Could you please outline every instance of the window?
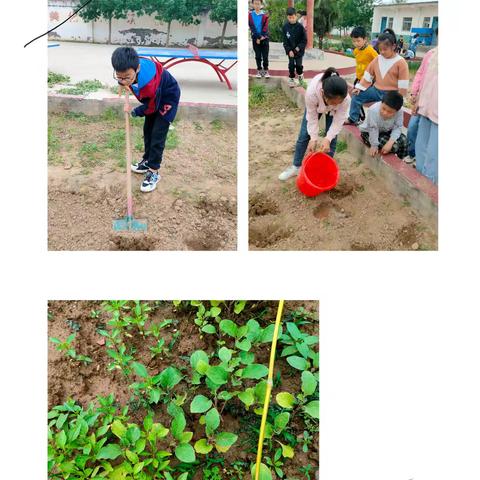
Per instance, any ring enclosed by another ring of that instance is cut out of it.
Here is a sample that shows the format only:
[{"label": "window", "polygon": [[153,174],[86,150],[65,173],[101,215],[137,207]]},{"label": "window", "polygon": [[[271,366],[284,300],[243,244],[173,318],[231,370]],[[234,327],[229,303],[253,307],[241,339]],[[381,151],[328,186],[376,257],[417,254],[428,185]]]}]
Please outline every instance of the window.
[{"label": "window", "polygon": [[412,17],[404,17],[403,20],[402,27],[402,31],[405,31],[410,32],[412,25]]},{"label": "window", "polygon": [[388,20],[388,26],[387,28],[393,29],[393,23],[394,19],[393,17],[389,17]]},{"label": "window", "polygon": [[424,17],[423,24],[423,28],[430,28],[430,23],[431,17]]}]

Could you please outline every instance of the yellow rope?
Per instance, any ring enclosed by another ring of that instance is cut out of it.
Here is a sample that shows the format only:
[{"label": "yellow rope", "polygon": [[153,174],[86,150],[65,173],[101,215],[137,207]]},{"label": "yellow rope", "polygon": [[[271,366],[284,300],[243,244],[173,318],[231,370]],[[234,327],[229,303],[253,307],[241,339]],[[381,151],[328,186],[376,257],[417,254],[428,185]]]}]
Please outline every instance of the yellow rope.
[{"label": "yellow rope", "polygon": [[255,474],[255,480],[259,480],[260,471],[260,467],[262,459],[263,443],[265,433],[265,429],[270,399],[271,392],[273,384],[273,375],[275,360],[276,348],[284,304],[284,300],[280,300],[278,307],[273,338],[272,339],[268,377],[267,381],[267,385],[264,403],[259,438]]}]

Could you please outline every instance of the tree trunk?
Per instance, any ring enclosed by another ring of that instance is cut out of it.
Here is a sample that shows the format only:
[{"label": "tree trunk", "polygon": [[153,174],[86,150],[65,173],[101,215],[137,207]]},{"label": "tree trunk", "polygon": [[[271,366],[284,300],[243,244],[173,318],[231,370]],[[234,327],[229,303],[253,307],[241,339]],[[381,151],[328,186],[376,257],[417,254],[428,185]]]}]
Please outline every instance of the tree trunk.
[{"label": "tree trunk", "polygon": [[169,47],[170,43],[170,32],[171,26],[171,22],[172,21],[168,22],[167,35],[166,46]]},{"label": "tree trunk", "polygon": [[313,48],[314,25],[314,0],[307,0],[307,44],[306,48],[309,49]]},{"label": "tree trunk", "polygon": [[108,44],[111,44],[111,37],[112,23],[112,19],[110,16],[109,21],[109,31]]},{"label": "tree trunk", "polygon": [[294,7],[294,0],[288,0],[288,7]]},{"label": "tree trunk", "polygon": [[225,34],[228,22],[229,21],[225,21],[223,25],[222,33],[221,37],[220,46],[222,49],[224,46],[224,42]]}]

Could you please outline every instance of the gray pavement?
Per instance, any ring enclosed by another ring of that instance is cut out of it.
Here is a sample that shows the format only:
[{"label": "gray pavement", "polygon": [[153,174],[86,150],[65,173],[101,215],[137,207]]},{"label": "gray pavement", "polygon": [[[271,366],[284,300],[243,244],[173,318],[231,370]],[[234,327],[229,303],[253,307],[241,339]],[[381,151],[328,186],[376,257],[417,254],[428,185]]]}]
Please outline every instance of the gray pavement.
[{"label": "gray pavement", "polygon": [[[119,45],[112,45],[66,42],[59,42],[61,46],[48,49],[48,67],[50,71],[67,75],[71,77],[71,84],[84,80],[92,80],[97,79],[106,85],[113,86],[117,84],[113,77],[113,70],[110,62],[111,54]],[[237,105],[237,65],[229,71],[229,78],[232,84],[233,90],[229,90],[225,84],[220,82],[215,72],[210,66],[195,62],[188,62],[173,67],[170,71],[179,83],[182,90],[181,102],[207,103],[231,105]]]}]

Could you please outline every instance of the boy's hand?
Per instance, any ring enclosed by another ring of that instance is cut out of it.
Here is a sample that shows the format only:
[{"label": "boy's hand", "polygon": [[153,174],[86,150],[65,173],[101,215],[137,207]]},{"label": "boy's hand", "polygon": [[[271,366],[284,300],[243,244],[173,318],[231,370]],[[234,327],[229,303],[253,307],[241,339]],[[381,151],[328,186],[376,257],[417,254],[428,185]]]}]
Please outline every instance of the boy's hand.
[{"label": "boy's hand", "polygon": [[391,149],[392,149],[394,142],[391,140],[389,140],[384,146],[381,151],[383,155],[390,153]]},{"label": "boy's hand", "polygon": [[315,151],[317,147],[317,141],[315,140],[310,140],[307,147],[306,154],[309,154]]},{"label": "boy's hand", "polygon": [[373,146],[371,147],[370,148],[369,152],[372,157],[376,156],[378,153],[378,148]]},{"label": "boy's hand", "polygon": [[132,108],[130,104],[124,104],[124,112],[129,113],[131,113],[129,112],[133,109]]},{"label": "boy's hand", "polygon": [[260,44],[261,40],[259,39],[257,39],[256,42],[258,44]]},{"label": "boy's hand", "polygon": [[328,138],[324,138],[321,143],[320,146],[319,151],[323,153],[329,152],[330,150],[330,141]]},{"label": "boy's hand", "polygon": [[289,51],[289,57],[293,58],[294,56],[294,52],[293,51]]}]

